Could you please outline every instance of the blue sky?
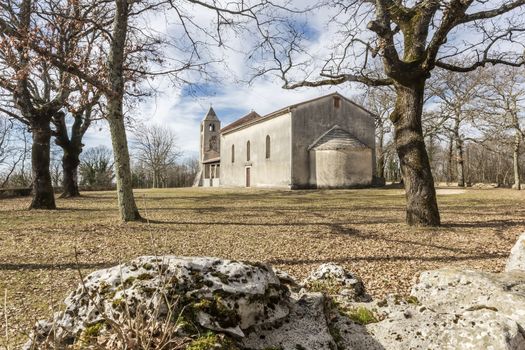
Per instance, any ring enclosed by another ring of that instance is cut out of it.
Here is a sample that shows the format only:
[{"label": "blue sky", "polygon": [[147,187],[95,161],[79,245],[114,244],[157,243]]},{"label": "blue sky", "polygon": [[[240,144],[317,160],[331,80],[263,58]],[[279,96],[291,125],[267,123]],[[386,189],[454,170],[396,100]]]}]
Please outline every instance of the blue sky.
[{"label": "blue sky", "polygon": [[[199,125],[211,104],[224,126],[254,110],[263,115],[292,104],[335,91],[351,97],[349,85],[330,88],[306,88],[292,91],[281,89],[282,81],[270,75],[256,80],[249,85],[245,81],[249,80],[252,73],[246,59],[247,55],[246,48],[252,45],[245,36],[230,35],[226,38],[228,47],[227,49],[210,46],[211,54],[224,62],[208,68],[218,79],[194,85],[174,86],[167,81],[156,81],[156,86],[159,92],[156,96],[140,104],[136,110],[130,111],[138,125],[151,123],[165,125],[172,129],[176,136],[179,148],[186,156],[197,156],[199,147]],[[320,14],[319,16],[310,16],[297,19],[293,24],[296,28],[300,28],[313,51],[317,50],[330,34],[322,29],[325,16]],[[88,131],[85,138],[86,147],[101,145],[111,146],[107,123],[99,122],[96,127]],[[179,25],[169,23],[169,18],[160,16],[146,19],[148,26],[159,32],[169,32],[174,38],[181,29]],[[195,8],[193,20],[203,23],[212,23],[214,19],[209,12]],[[129,142],[133,143],[133,135],[130,129],[128,133]],[[176,52],[167,54],[176,57]]]}]

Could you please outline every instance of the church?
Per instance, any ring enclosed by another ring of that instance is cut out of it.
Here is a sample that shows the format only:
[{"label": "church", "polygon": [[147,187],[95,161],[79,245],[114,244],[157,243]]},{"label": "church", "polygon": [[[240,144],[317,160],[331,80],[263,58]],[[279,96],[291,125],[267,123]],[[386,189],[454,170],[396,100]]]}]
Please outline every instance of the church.
[{"label": "church", "polygon": [[211,107],[200,125],[200,170],[194,185],[208,187],[269,187],[294,189],[309,188],[347,188],[371,186],[374,180],[375,168],[375,116],[364,108],[338,93],[328,95],[295,104],[262,116],[253,111],[221,129],[221,121]]}]

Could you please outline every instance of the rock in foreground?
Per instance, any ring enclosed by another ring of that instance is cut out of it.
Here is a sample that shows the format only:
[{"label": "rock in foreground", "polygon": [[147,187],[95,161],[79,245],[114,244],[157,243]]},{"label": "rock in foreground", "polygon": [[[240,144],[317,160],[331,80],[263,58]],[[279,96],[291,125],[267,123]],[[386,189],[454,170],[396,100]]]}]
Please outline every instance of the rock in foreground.
[{"label": "rock in foreground", "polygon": [[520,270],[525,271],[525,233],[520,236],[515,244],[512,249],[505,268],[505,271]]},{"label": "rock in foreground", "polygon": [[[293,278],[264,264],[255,264],[211,258],[164,257],[141,257],[125,264],[95,272],[86,277],[82,283],[65,301],[65,312],[57,313],[50,322],[41,321],[36,326],[31,340],[26,345],[26,349],[121,349],[142,350],[146,349],[229,350],[361,350],[462,349],[525,350],[525,272],[517,269],[499,274],[445,269],[425,272],[420,275],[409,297],[390,296],[384,300],[371,301],[360,279],[341,267],[333,264],[323,264],[301,283],[297,283]],[[523,255],[519,255],[518,265],[522,263]]]}]

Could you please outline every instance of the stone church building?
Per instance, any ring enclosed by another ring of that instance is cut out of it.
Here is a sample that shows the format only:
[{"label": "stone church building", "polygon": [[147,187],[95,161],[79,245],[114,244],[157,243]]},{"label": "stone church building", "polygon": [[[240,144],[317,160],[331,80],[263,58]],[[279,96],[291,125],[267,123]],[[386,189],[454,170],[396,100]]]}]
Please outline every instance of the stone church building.
[{"label": "stone church building", "polygon": [[200,157],[201,169],[195,181],[195,186],[214,187],[218,186],[233,187],[276,187],[296,189],[301,188],[338,188],[361,187],[372,185],[375,172],[375,120],[373,114],[357,104],[337,93],[334,93],[283,108],[262,117],[254,111],[226,126],[221,129],[221,122],[211,107],[200,125]]}]

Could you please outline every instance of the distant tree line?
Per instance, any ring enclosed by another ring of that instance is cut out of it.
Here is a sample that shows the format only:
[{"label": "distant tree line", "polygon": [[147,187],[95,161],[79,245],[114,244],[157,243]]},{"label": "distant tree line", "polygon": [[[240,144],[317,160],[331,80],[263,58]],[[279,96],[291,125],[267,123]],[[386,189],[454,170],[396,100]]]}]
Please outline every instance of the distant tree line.
[{"label": "distant tree line", "polygon": [[[426,147],[433,176],[436,182],[465,186],[480,183],[492,183],[502,186],[523,189],[523,180],[525,176],[525,76],[522,68],[496,66],[481,72],[461,74],[437,69],[430,82],[425,98],[425,104],[422,120],[422,126]],[[370,89],[361,99],[371,111],[376,114],[376,147],[378,176],[384,177],[386,181],[398,182],[403,181],[398,158],[394,148],[393,129],[389,116],[394,107],[395,97],[393,90],[386,87]]]},{"label": "distant tree line", "polygon": [[[197,158],[183,158],[183,153],[177,149],[175,134],[167,127],[155,125],[141,128],[131,148],[132,166],[132,179],[134,188],[153,188],[184,187],[191,186],[197,173],[199,166]],[[27,133],[22,130],[15,130],[14,126],[0,119],[0,174],[1,188],[15,188],[31,186],[32,182],[29,151],[31,147]],[[78,178],[78,186],[84,189],[100,190],[115,189],[115,176],[113,154],[110,148],[102,145],[85,149],[79,157]],[[58,188],[63,186],[64,176],[61,149],[56,147],[51,147],[50,158],[50,175],[53,187]]]}]

